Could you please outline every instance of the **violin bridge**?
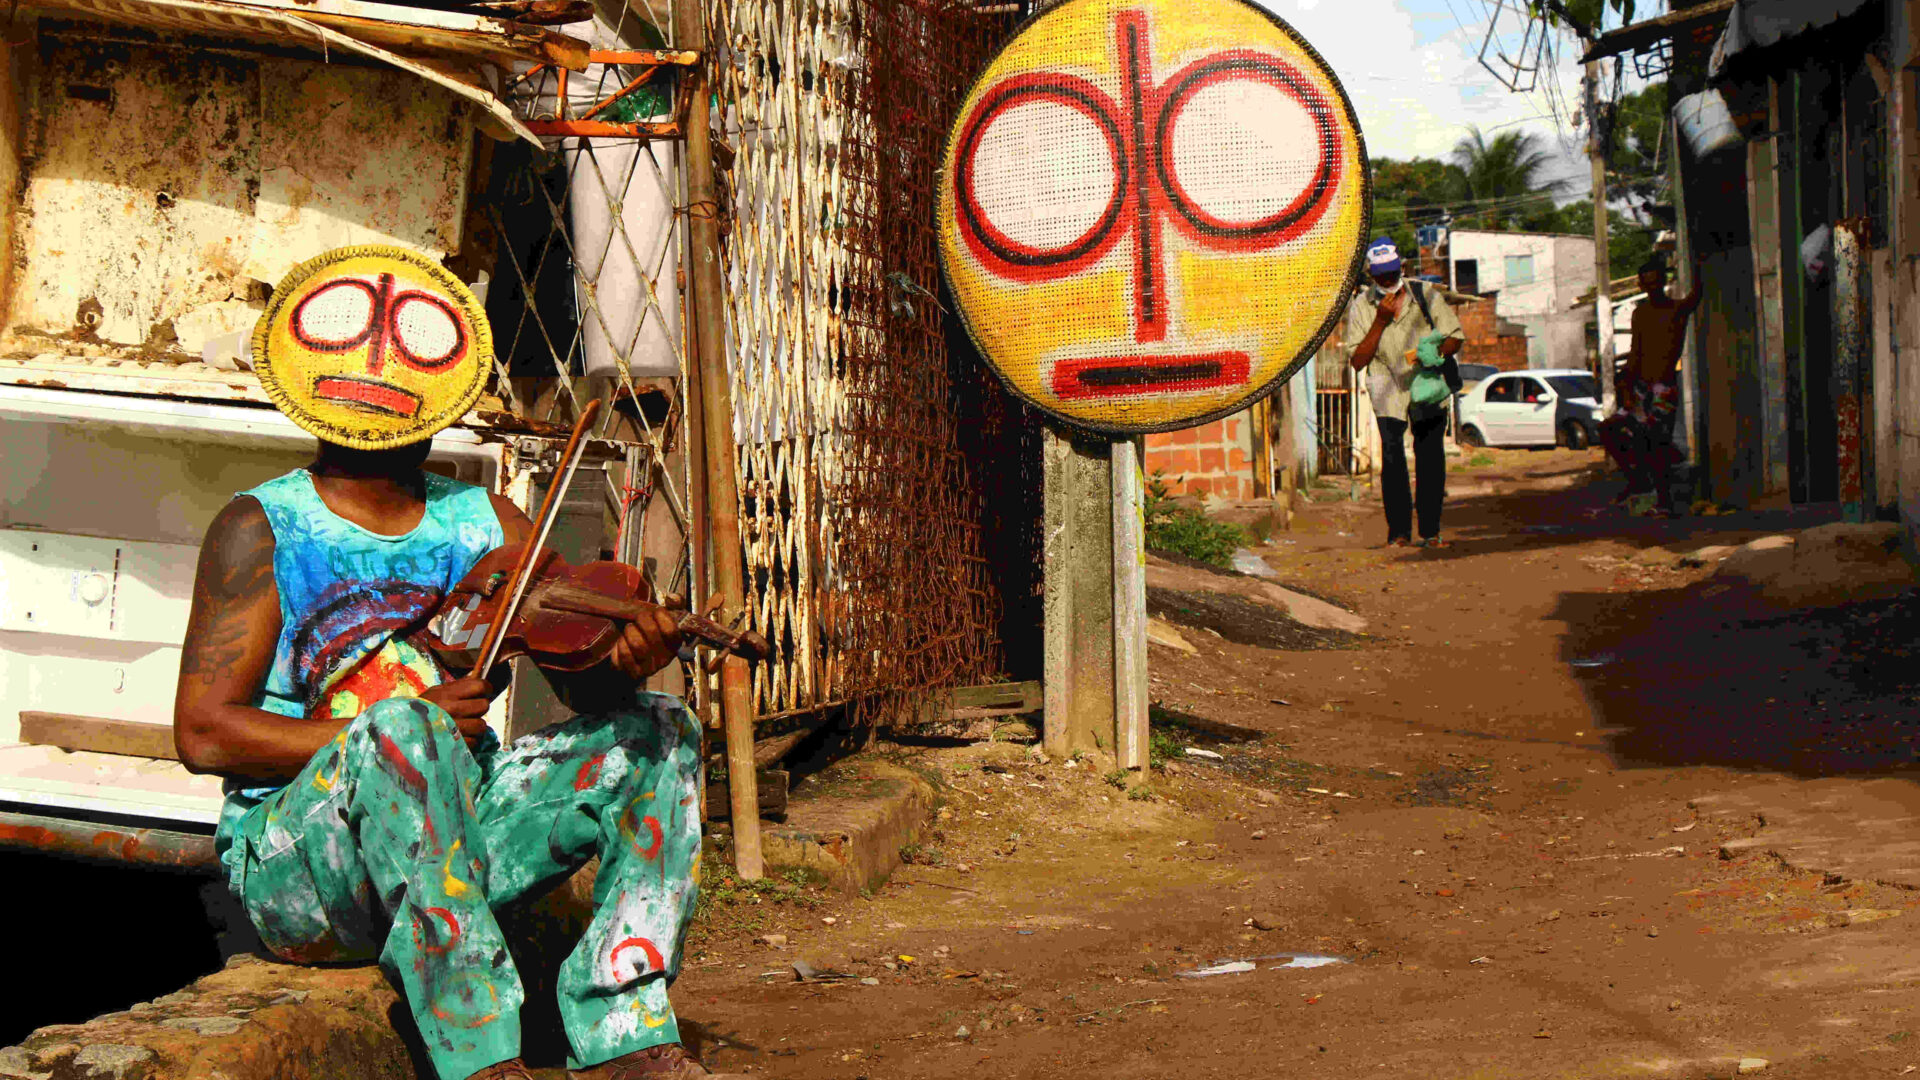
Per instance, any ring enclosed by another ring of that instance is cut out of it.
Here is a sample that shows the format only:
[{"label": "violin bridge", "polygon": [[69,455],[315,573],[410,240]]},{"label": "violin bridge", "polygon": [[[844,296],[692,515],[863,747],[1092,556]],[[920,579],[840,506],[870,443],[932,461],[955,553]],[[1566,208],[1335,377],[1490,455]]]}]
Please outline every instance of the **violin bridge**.
[{"label": "violin bridge", "polygon": [[490,623],[484,623],[467,630],[466,626],[470,618],[479,608],[483,599],[481,595],[475,593],[465,605],[445,612],[437,619],[438,629],[430,627],[438,638],[449,648],[477,647],[484,642]]}]

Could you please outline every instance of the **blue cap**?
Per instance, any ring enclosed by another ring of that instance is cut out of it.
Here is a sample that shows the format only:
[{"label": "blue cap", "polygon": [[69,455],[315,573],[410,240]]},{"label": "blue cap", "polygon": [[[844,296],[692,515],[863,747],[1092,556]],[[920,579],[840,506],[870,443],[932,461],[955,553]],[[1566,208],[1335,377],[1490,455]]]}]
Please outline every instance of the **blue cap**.
[{"label": "blue cap", "polygon": [[1391,238],[1383,236],[1375,239],[1367,248],[1367,265],[1369,274],[1381,274],[1399,271],[1402,266],[1401,258],[1396,246]]}]

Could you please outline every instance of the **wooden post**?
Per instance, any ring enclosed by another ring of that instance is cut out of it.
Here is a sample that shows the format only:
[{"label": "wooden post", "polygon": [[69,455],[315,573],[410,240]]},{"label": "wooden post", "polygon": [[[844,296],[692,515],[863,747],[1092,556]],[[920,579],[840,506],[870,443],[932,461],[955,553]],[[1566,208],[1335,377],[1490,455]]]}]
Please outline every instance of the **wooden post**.
[{"label": "wooden post", "polygon": [[1833,229],[1833,281],[1832,300],[1835,347],[1833,376],[1839,495],[1844,521],[1859,523],[1873,521],[1874,497],[1869,480],[1866,456],[1869,436],[1862,384],[1872,360],[1866,299],[1862,285],[1866,280],[1865,223],[1855,218],[1839,222]]},{"label": "wooden post", "polygon": [[[729,613],[744,611],[745,598],[738,516],[739,503],[730,380],[726,352],[719,219],[713,176],[709,70],[711,55],[703,55],[701,64],[689,70],[689,109],[685,131],[690,244],[688,286],[694,314],[693,352],[699,369],[700,409],[703,419],[711,579]],[[722,662],[720,708],[725,733],[736,872],[744,879],[755,880],[763,875],[759,827],[759,803],[753,757],[751,684],[743,660],[729,656]],[[674,0],[676,47],[707,53],[706,25],[699,0]]]},{"label": "wooden post", "polygon": [[1112,444],[1111,466],[1114,711],[1116,755],[1120,769],[1145,770],[1149,732],[1145,564],[1143,477],[1138,443],[1125,438]]},{"label": "wooden post", "polygon": [[1271,437],[1274,400],[1271,395],[1255,402],[1248,412],[1252,451],[1253,487],[1252,494],[1254,498],[1272,498],[1274,493],[1273,487],[1272,442]]},{"label": "wooden post", "polygon": [[[1599,124],[1599,100],[1601,77],[1601,61],[1591,61],[1586,66],[1586,86],[1590,134],[1589,149],[1592,189],[1594,241],[1596,340],[1599,370],[1595,374],[1601,385],[1603,410],[1610,416],[1615,406],[1614,374],[1615,354],[1610,282],[1611,278],[1609,248],[1610,217],[1606,192],[1606,157]],[[1590,46],[1591,42],[1583,42],[1583,49]]]}]

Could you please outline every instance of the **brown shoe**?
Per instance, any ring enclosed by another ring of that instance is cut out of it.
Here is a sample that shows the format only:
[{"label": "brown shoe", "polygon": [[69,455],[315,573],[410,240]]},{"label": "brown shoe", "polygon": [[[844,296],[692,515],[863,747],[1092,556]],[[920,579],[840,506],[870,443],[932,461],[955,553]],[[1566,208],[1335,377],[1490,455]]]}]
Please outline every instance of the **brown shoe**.
[{"label": "brown shoe", "polygon": [[469,1080],[534,1080],[526,1065],[519,1056],[490,1065],[470,1075]]},{"label": "brown shoe", "polygon": [[739,1074],[713,1074],[689,1057],[681,1044],[667,1043],[633,1052],[584,1070],[569,1070],[569,1080],[730,1080]]}]

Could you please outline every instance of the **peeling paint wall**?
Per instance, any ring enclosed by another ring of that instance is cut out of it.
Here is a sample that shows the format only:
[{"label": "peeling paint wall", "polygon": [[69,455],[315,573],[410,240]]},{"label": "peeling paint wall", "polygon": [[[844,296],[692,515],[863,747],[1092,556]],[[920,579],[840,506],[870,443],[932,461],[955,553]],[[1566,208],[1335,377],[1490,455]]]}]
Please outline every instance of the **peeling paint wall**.
[{"label": "peeling paint wall", "polygon": [[248,327],[267,289],[299,261],[340,244],[382,242],[402,245],[439,257],[457,248],[467,195],[471,132],[460,99],[401,71],[240,53],[42,34],[25,79],[35,91],[19,110],[24,118],[24,177],[14,243],[17,277],[7,308],[10,352],[32,347],[33,337],[74,335],[151,351],[196,353],[206,338]]}]

